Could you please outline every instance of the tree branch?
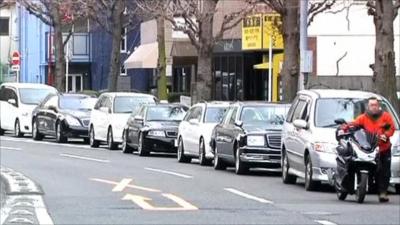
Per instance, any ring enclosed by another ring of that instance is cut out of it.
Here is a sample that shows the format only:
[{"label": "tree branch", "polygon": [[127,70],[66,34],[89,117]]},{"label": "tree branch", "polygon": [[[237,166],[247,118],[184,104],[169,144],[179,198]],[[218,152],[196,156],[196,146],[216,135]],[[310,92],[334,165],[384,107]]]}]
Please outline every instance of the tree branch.
[{"label": "tree branch", "polygon": [[344,54],[344,55],[341,56],[336,62],[336,67],[337,71],[336,72],[336,76],[339,76],[339,64],[341,60],[347,56],[347,50]]},{"label": "tree branch", "polygon": [[307,25],[309,26],[313,21],[315,17],[316,16],[321,13],[331,8],[336,2],[336,0],[323,0],[322,2],[318,3],[311,4],[310,10],[308,11],[309,19]]}]

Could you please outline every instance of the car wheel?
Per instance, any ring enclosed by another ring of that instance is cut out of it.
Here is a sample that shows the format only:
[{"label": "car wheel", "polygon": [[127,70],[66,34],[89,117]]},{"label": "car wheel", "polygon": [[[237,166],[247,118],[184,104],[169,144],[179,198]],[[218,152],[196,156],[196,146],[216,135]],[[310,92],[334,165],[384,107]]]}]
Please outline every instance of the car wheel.
[{"label": "car wheel", "polygon": [[99,140],[98,142],[95,138],[95,133],[94,128],[95,127],[91,126],[89,134],[89,143],[92,148],[96,148],[99,147]]},{"label": "car wheel", "polygon": [[400,184],[396,184],[395,187],[395,192],[396,194],[400,194]]},{"label": "car wheel", "polygon": [[17,137],[23,137],[24,135],[21,131],[20,127],[20,123],[18,119],[15,121],[14,130],[14,135]]},{"label": "car wheel", "polygon": [[308,154],[306,158],[305,167],[305,189],[308,191],[312,191],[317,190],[320,185],[320,182],[318,181],[314,181],[313,178],[312,163],[310,155]]},{"label": "car wheel", "polygon": [[288,157],[285,151],[282,151],[282,179],[283,183],[288,184],[295,184],[297,179],[297,177],[293,175],[289,174],[289,168],[290,168],[289,164]]},{"label": "car wheel", "polygon": [[249,169],[249,168],[242,160],[241,162],[240,155],[240,151],[238,146],[236,143],[235,148],[236,148],[235,153],[235,173],[239,175],[242,175],[248,173]]},{"label": "car wheel", "polygon": [[204,139],[202,138],[200,139],[199,148],[199,164],[202,166],[210,165],[211,161],[206,158],[205,147]]},{"label": "car wheel", "polygon": [[107,145],[109,150],[116,150],[118,146],[117,143],[114,142],[113,137],[113,132],[111,126],[108,130],[107,137]]},{"label": "car wheel", "polygon": [[67,142],[67,137],[64,136],[63,130],[61,122],[62,121],[58,121],[56,124],[56,141],[59,143],[63,143]]},{"label": "car wheel", "polygon": [[32,136],[33,140],[42,140],[44,136],[41,134],[40,133],[38,129],[37,121],[34,119],[32,123]]},{"label": "car wheel", "polygon": [[86,144],[89,144],[90,143],[90,139],[88,138],[83,138],[83,142]]},{"label": "car wheel", "polygon": [[215,170],[225,170],[227,166],[226,165],[219,156],[218,151],[218,149],[216,145],[215,146],[214,157],[214,161],[213,165]]},{"label": "car wheel", "polygon": [[184,148],[183,139],[181,138],[179,138],[178,145],[177,156],[178,162],[183,163],[189,163],[191,162],[191,158],[187,157],[184,152]]},{"label": "car wheel", "polygon": [[138,152],[139,156],[148,156],[149,154],[149,153],[145,145],[144,144],[144,138],[142,133],[139,133],[138,149]]},{"label": "car wheel", "polygon": [[126,154],[133,153],[133,148],[130,146],[129,145],[127,142],[127,135],[126,131],[123,132],[122,143],[122,152]]}]

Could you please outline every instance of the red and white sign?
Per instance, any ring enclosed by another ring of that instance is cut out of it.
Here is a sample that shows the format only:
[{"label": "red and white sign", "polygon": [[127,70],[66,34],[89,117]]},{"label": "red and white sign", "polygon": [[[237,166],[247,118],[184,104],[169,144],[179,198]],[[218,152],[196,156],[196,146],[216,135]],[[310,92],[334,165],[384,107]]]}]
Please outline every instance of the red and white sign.
[{"label": "red and white sign", "polygon": [[12,54],[12,58],[11,62],[12,60],[12,65],[20,65],[20,55],[18,51],[14,51]]}]

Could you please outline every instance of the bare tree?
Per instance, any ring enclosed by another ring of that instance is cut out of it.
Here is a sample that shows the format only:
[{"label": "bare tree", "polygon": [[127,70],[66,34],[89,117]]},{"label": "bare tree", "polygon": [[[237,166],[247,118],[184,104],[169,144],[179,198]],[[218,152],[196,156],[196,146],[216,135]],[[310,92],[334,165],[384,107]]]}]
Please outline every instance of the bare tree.
[{"label": "bare tree", "polygon": [[[295,98],[298,88],[298,82],[300,55],[299,48],[300,38],[299,15],[299,0],[260,0],[267,5],[281,16],[282,24],[281,31],[283,35],[284,45],[284,60],[282,70],[281,72],[283,89],[283,101],[291,101]],[[336,0],[315,0],[310,2],[308,13],[309,16],[308,25],[310,25],[317,15],[331,8],[335,4]]]},{"label": "bare tree", "polygon": [[[26,0],[17,0],[21,5],[26,8],[27,11],[32,14],[38,18],[44,23],[54,28],[54,34],[53,41],[54,39],[55,57],[55,87],[60,91],[65,91],[65,51],[64,53],[65,46],[72,34],[72,26],[75,21],[85,16],[84,11],[77,0],[40,0],[36,1]],[[62,28],[66,26],[69,27],[69,32],[66,39],[64,41],[63,38]]]},{"label": "bare tree", "polygon": [[[224,16],[221,24],[218,30],[213,30],[213,26],[214,16],[217,11],[217,5],[220,0],[201,0],[197,1],[177,0],[168,0],[160,7],[149,7],[149,2],[155,2],[159,0],[137,0],[138,6],[144,11],[156,15],[162,16],[171,23],[174,30],[184,32],[188,37],[192,44],[197,50],[198,54],[197,75],[195,87],[192,91],[192,102],[195,103],[201,100],[208,100],[212,99],[212,91],[213,87],[212,76],[212,54],[214,45],[223,38],[223,34],[227,31],[238,25],[246,15],[254,9],[255,5],[253,0],[243,0],[246,4],[244,8]],[[168,6],[166,9],[164,5]]]},{"label": "bare tree", "polygon": [[139,22],[136,8],[133,1],[125,0],[80,0],[88,9],[89,16],[109,34],[112,36],[112,46],[109,69],[108,82],[108,91],[117,91],[118,78],[121,70],[121,59],[120,48],[122,37],[122,31],[126,28],[128,33],[138,26]]},{"label": "bare tree", "polygon": [[396,95],[396,72],[395,63],[394,40],[394,35],[393,22],[397,16],[400,6],[400,0],[368,0],[367,4],[368,10],[368,14],[374,17],[375,31],[376,35],[375,36],[376,41],[375,48],[375,63],[369,66],[373,69],[373,81],[377,92],[387,98],[395,107],[398,113],[400,113],[400,104]]}]

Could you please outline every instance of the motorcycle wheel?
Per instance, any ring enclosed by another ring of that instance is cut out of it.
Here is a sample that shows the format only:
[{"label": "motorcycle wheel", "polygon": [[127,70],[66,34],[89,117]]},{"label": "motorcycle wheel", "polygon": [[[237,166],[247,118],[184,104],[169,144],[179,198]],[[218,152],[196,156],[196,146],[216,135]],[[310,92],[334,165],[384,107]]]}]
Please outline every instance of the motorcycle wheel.
[{"label": "motorcycle wheel", "polygon": [[357,179],[357,187],[355,195],[357,203],[363,203],[367,192],[368,174],[366,173],[358,173],[357,175],[356,173]]}]

